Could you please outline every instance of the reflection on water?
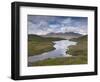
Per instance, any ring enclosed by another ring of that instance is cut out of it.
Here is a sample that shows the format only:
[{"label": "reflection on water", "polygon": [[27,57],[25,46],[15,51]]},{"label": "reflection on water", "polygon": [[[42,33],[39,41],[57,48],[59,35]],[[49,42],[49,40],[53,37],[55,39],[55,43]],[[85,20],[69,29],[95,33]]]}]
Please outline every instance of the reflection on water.
[{"label": "reflection on water", "polygon": [[67,40],[61,40],[60,41],[56,41],[52,42],[55,43],[54,48],[55,46],[55,50],[54,50],[40,54],[41,55],[31,56],[28,58],[28,62],[31,63],[37,61],[46,59],[51,58],[63,57],[67,57],[71,55],[66,54],[66,52],[68,48],[68,46],[72,45],[76,45],[76,42],[71,41]]}]

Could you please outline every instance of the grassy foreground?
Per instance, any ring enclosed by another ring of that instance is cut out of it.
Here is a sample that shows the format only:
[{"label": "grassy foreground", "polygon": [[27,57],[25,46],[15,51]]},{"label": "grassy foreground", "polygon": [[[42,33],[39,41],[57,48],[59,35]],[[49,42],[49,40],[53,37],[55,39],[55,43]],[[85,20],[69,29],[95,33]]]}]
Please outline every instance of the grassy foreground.
[{"label": "grassy foreground", "polygon": [[32,66],[47,66],[50,65],[48,66],[53,65],[71,65],[75,64],[73,65],[80,64],[86,64],[87,62],[86,63],[87,59],[88,58],[79,56],[77,57],[65,57],[59,58],[49,59],[51,58],[44,60],[32,63]]},{"label": "grassy foreground", "polygon": [[28,56],[32,56],[40,54],[46,52],[56,49],[52,46],[55,44],[51,42],[53,41],[62,40],[59,38],[46,38],[35,35],[28,35]]},{"label": "grassy foreground", "polygon": [[51,58],[44,60],[32,63],[32,66],[41,66],[54,65],[69,65],[82,64],[87,64],[87,36],[82,36],[82,37],[75,39],[71,39],[72,41],[76,41],[77,43],[77,45],[70,46],[68,51],[66,53],[70,54],[71,55],[73,56],[71,57],[65,57],[59,58],[49,59]]}]

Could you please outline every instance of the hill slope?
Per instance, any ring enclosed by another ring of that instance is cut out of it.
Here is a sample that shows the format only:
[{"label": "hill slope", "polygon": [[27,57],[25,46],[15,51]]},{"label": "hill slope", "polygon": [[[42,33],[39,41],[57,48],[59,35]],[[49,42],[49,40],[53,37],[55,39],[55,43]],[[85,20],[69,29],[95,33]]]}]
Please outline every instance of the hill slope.
[{"label": "hill slope", "polygon": [[87,46],[87,40],[88,36],[86,35],[78,38],[72,39],[70,40],[78,42],[77,43],[77,45],[70,46],[69,49],[68,53],[75,56],[81,56],[79,55],[83,56],[87,56],[87,48],[88,44]]},{"label": "hill slope", "polygon": [[71,39],[72,41],[76,41],[77,43],[77,45],[70,46],[68,51],[65,53],[72,55],[72,57],[68,57],[56,58],[51,59],[53,58],[51,58],[44,60],[32,63],[32,66],[41,66],[56,65],[72,65],[83,64],[87,64],[88,62],[87,63],[88,58],[87,53],[88,49],[87,51],[87,40],[88,36],[86,36],[88,35],[77,38]]},{"label": "hill slope", "polygon": [[38,55],[39,54],[50,51],[56,49],[52,46],[55,44],[51,41],[53,41],[61,40],[61,38],[47,38],[36,35],[28,35],[28,56]]}]

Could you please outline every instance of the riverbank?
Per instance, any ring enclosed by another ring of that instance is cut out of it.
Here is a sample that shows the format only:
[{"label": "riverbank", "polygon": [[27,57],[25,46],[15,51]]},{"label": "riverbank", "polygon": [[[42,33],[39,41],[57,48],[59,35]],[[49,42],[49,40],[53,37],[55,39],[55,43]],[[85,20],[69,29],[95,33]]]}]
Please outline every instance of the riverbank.
[{"label": "riverbank", "polygon": [[57,41],[62,40],[64,39],[58,38],[52,38],[48,37],[50,38],[45,37],[47,38],[35,35],[28,35],[28,56],[33,56],[41,54],[45,52],[51,51],[55,49],[53,46],[55,44],[51,41]]},{"label": "riverbank", "polygon": [[[88,36],[86,35],[81,37],[80,37],[76,39],[71,39],[71,41],[76,41],[77,43],[77,45],[75,45],[69,46],[69,50],[65,53],[67,53],[73,56],[76,56],[78,60],[79,60],[81,61],[77,61],[80,63],[84,61],[84,63],[89,63],[87,62],[88,60]],[[81,57],[82,57],[82,60],[78,59]]]},{"label": "riverbank", "polygon": [[85,36],[81,36],[83,37],[71,39],[71,41],[73,41],[77,42],[77,45],[75,45],[69,46],[69,50],[65,53],[71,54],[73,56],[87,56],[88,47],[87,49],[88,45],[87,42],[88,36],[87,35]]},{"label": "riverbank", "polygon": [[67,57],[55,58],[51,58],[36,62],[32,63],[31,62],[31,66],[39,66],[54,65],[70,65],[83,64],[87,64],[87,59],[88,61],[87,56],[87,36],[82,36],[82,37],[75,39],[71,39],[71,41],[73,41],[77,42],[77,45],[70,46],[67,52],[65,53],[68,54],[72,55],[72,57]]},{"label": "riverbank", "polygon": [[50,66],[53,65],[51,66],[56,65],[73,65],[82,64],[86,64],[87,62],[86,63],[87,59],[86,57],[78,56],[79,57],[71,56],[73,57],[69,57],[55,58],[51,58],[44,60],[32,63],[31,64],[30,66]]},{"label": "riverbank", "polygon": [[40,54],[40,55],[33,56],[29,56],[28,59],[29,64],[30,63],[37,62],[41,60],[42,61],[48,59],[52,58],[50,59],[55,58],[61,57],[59,58],[65,57],[69,57],[69,55],[66,55],[66,49],[71,45],[76,45],[76,42],[71,41],[67,40],[61,40],[59,41],[53,41],[54,45],[53,47],[56,49],[54,50]]}]

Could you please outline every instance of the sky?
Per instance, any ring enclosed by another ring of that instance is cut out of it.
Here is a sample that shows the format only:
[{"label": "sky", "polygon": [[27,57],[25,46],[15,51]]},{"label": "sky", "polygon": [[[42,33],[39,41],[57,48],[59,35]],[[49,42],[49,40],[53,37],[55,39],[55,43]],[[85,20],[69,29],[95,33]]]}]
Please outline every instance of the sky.
[{"label": "sky", "polygon": [[63,33],[68,32],[72,32],[81,34],[85,35],[87,34],[88,22],[88,18],[86,17],[79,17],[65,16],[53,16],[39,15],[28,15],[27,18],[28,26],[27,24],[28,28],[28,34],[44,35],[45,35],[49,33],[59,33],[59,32]]}]

